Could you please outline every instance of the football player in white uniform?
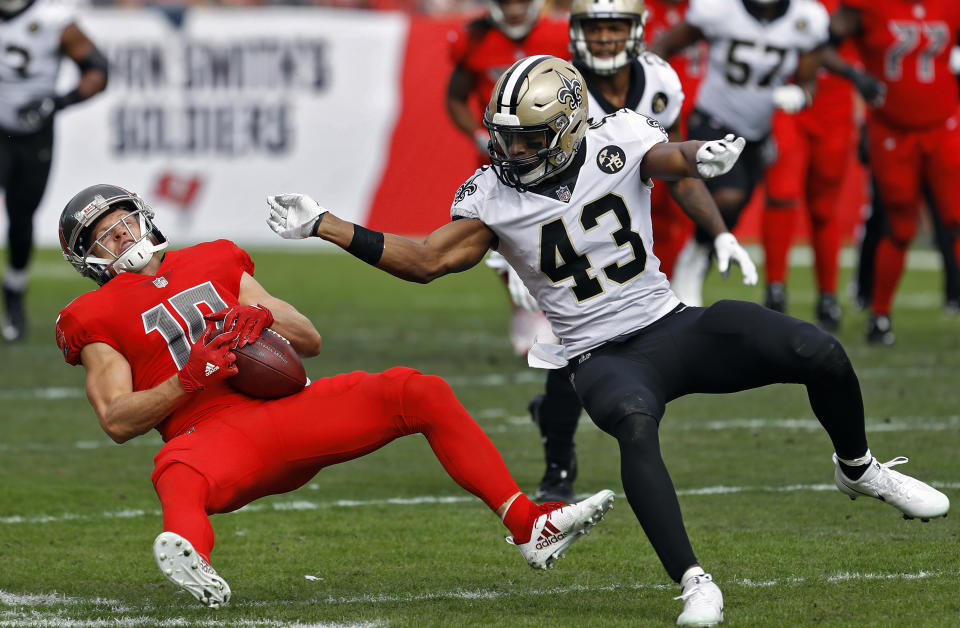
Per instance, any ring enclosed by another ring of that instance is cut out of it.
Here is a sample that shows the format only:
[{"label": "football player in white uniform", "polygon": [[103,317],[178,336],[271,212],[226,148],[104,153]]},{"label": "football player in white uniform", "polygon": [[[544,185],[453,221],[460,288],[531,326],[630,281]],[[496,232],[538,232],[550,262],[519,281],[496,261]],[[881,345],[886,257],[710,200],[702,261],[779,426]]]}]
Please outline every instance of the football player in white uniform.
[{"label": "football player in white uniform", "polygon": [[[570,17],[570,39],[574,65],[584,77],[587,90],[588,111],[595,120],[625,107],[656,120],[665,128],[670,141],[683,141],[680,116],[684,95],[679,78],[669,63],[644,49],[644,27],[646,12],[643,0],[572,0]],[[536,492],[537,499],[571,502],[575,496],[573,485],[577,472],[574,436],[582,407],[564,368],[548,371],[544,393],[533,398],[527,407],[541,432],[547,467]],[[666,182],[672,197],[689,215],[711,211],[716,206],[709,191],[700,178],[684,178]],[[746,282],[752,285],[755,272],[752,267],[744,275]],[[661,235],[654,232],[655,253]]]},{"label": "football player in white uniform", "polygon": [[[775,383],[805,384],[814,411],[834,443],[835,481],[843,493],[878,497],[910,517],[931,518],[947,514],[949,498],[930,486],[888,468],[904,459],[881,465],[868,450],[859,382],[839,341],[814,325],[748,302],[722,301],[708,308],[685,306],[673,293],[653,251],[650,217],[651,178],[716,177],[728,171],[744,147],[743,139],[670,143],[660,123],[626,108],[588,125],[582,75],[568,62],[546,55],[520,59],[498,81],[484,118],[491,135],[491,167],[483,167],[457,190],[451,210],[452,220],[420,242],[375,231],[341,220],[301,193],[268,197],[268,225],[283,238],[319,237],[339,245],[361,259],[408,281],[424,282],[475,266],[492,246],[499,249],[545,312],[562,346],[535,346],[527,356],[532,363],[568,368],[577,392],[593,422],[619,441],[623,487],[634,512],[670,577],[681,584],[684,609],[677,621],[682,625],[712,625],[723,620],[723,597],[718,587],[699,565],[685,531],[676,494],[660,453],[658,429],[667,402],[686,394],[732,392]],[[719,269],[727,270],[731,259],[744,265],[750,260],[715,210],[695,218],[714,238]]]},{"label": "football player in white uniform", "polygon": [[[772,114],[775,108],[794,113],[809,105],[816,88],[816,73],[821,63],[821,49],[828,41],[829,15],[817,0],[691,0],[685,19],[665,33],[650,49],[666,59],[704,38],[710,45],[707,75],[698,92],[696,107],[689,120],[688,136],[706,139],[720,138],[732,132],[745,138],[748,146],[731,172],[707,183],[723,215],[728,228],[732,229],[771,159],[768,141]],[[679,256],[672,282],[673,288],[685,304],[701,305],[703,279],[709,266],[710,249],[707,234],[699,229],[695,237]]]},{"label": "football player in white uniform", "polygon": [[[7,341],[23,339],[27,326],[24,299],[27,283],[27,268],[33,245],[33,215],[42,198],[50,169],[53,146],[53,116],[57,111],[88,98],[103,90],[107,79],[107,60],[75,23],[73,13],[65,3],[48,0],[0,0],[0,40],[3,50],[0,56],[0,189],[4,194],[9,223],[8,236],[8,266],[3,277],[3,295],[5,311],[1,332]],[[68,93],[59,95],[54,91],[62,57],[69,57],[80,67],[81,75],[77,87]]]}]

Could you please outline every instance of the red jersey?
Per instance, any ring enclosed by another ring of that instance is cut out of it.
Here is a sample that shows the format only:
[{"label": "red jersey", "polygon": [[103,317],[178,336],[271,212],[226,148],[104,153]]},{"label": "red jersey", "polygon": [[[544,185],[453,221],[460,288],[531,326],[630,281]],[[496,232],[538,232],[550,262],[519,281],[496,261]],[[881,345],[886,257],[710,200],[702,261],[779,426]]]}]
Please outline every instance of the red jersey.
[{"label": "red jersey", "polygon": [[887,84],[886,101],[874,113],[890,125],[911,128],[921,128],[941,124],[956,111],[958,104],[958,87],[956,77],[950,72],[949,55],[957,41],[956,34],[960,24],[960,3],[956,0],[842,0],[843,5],[859,12],[862,28],[855,40],[866,70]]},{"label": "red jersey", "polygon": [[[812,105],[796,114],[801,118],[825,128],[843,124],[852,126],[854,122],[854,87],[850,81],[822,68],[818,71],[817,91]],[[841,45],[838,52],[843,58],[856,66],[859,58],[853,41],[849,40]],[[840,5],[841,0],[818,0],[832,15]]]},{"label": "red jersey", "polygon": [[517,41],[510,39],[499,30],[488,15],[464,24],[464,28],[450,33],[450,54],[453,64],[467,71],[474,79],[474,90],[472,95],[479,112],[486,108],[497,80],[512,64],[522,58],[537,54],[553,55],[563,59],[570,59],[568,21],[542,16],[523,40]]},{"label": "red jersey", "polygon": [[[709,46],[704,39],[672,57],[670,63],[680,78],[684,94],[684,112],[691,110],[695,104],[699,84],[706,75]],[[645,25],[644,39],[648,46],[653,44],[664,33],[675,25],[683,21],[689,4],[688,0],[673,1],[663,0],[648,0],[644,3],[649,15]]]},{"label": "red jersey", "polygon": [[[98,289],[83,294],[64,308],[57,319],[56,334],[58,344],[67,362],[73,365],[80,364],[80,352],[88,343],[105,342],[125,357],[131,367],[134,392],[152,388],[178,372],[187,361],[192,346],[199,338],[205,326],[204,315],[238,304],[240,281],[244,272],[253,274],[254,265],[248,254],[230,241],[220,240],[166,253],[156,276],[122,272]],[[156,427],[166,441],[187,430],[213,410],[256,401],[229,388],[222,381],[192,396]]]}]

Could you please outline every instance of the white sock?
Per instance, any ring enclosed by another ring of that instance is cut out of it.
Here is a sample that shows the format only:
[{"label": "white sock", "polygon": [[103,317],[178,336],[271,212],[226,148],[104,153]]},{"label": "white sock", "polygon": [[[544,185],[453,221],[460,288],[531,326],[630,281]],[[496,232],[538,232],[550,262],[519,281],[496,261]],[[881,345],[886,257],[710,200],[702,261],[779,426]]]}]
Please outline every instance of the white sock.
[{"label": "white sock", "polygon": [[872,461],[873,457],[869,449],[869,447],[864,455],[858,458],[852,459],[843,459],[838,456],[838,460],[844,464],[848,466],[854,467],[861,466],[868,464]]},{"label": "white sock", "polygon": [[687,569],[684,573],[680,581],[681,587],[684,587],[687,582],[692,578],[705,575],[705,571],[698,564]]},{"label": "white sock", "polygon": [[26,269],[20,270],[12,269],[8,268],[3,277],[3,286],[10,290],[17,292],[22,292],[26,289],[28,278]]}]

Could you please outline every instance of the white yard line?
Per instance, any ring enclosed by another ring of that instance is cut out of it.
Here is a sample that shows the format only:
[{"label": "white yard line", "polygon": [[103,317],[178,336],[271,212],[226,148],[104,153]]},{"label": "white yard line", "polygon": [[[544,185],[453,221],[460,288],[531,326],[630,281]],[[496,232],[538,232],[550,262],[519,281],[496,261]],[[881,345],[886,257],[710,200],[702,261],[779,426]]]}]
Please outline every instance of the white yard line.
[{"label": "white yard line", "polygon": [[[388,505],[395,506],[417,506],[427,504],[454,504],[478,502],[476,497],[468,495],[452,496],[418,496],[406,498],[389,498],[383,499],[316,501],[301,499],[268,503],[257,503],[246,506],[228,515],[267,511],[308,511],[335,508],[353,508]],[[56,523],[70,521],[108,519],[128,519],[148,516],[160,518],[160,510],[141,510],[126,509],[90,514],[66,513],[56,515],[24,514],[0,517],[0,525]],[[723,485],[676,490],[679,496],[712,496],[748,493],[828,492],[837,490],[834,484],[799,484],[784,486],[727,486]],[[949,482],[931,481],[931,485],[941,489],[960,489],[960,482]],[[623,495],[619,493],[618,498],[624,499]],[[315,484],[307,488],[316,488]]]}]

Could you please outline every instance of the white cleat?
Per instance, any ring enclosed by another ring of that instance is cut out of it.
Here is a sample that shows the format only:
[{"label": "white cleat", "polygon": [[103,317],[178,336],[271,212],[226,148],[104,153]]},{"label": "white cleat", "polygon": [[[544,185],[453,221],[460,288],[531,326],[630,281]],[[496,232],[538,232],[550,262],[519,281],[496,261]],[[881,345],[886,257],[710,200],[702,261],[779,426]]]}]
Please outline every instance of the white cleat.
[{"label": "white cleat", "polygon": [[948,497],[941,492],[921,481],[893,470],[890,467],[908,462],[908,458],[901,456],[882,464],[874,457],[870,463],[870,467],[859,480],[853,481],[846,477],[841,468],[836,453],[832,457],[835,464],[835,481],[838,488],[852,499],[862,496],[876,498],[893,506],[901,511],[905,519],[919,518],[923,521],[927,521],[931,518],[947,516],[950,504]]},{"label": "white cleat", "polygon": [[567,505],[557,502],[540,505],[544,512],[533,523],[530,540],[526,543],[516,544],[513,537],[506,537],[507,542],[517,545],[529,565],[535,569],[550,569],[556,560],[564,555],[567,549],[581,536],[588,533],[590,529],[602,520],[606,512],[611,509],[614,501],[614,493],[609,490],[603,490],[582,501]]},{"label": "white cleat", "polygon": [[173,532],[163,532],[154,541],[154,555],[158,566],[166,578],[187,591],[208,608],[218,608],[226,604],[231,597],[231,590],[226,581],[222,579],[208,562],[195,551],[191,543],[183,537]]},{"label": "white cleat", "polygon": [[713,626],[723,622],[723,596],[718,586],[714,583],[710,574],[703,574],[689,578],[684,586],[681,595],[673,599],[684,601],[684,609],[677,619],[677,626]]}]

